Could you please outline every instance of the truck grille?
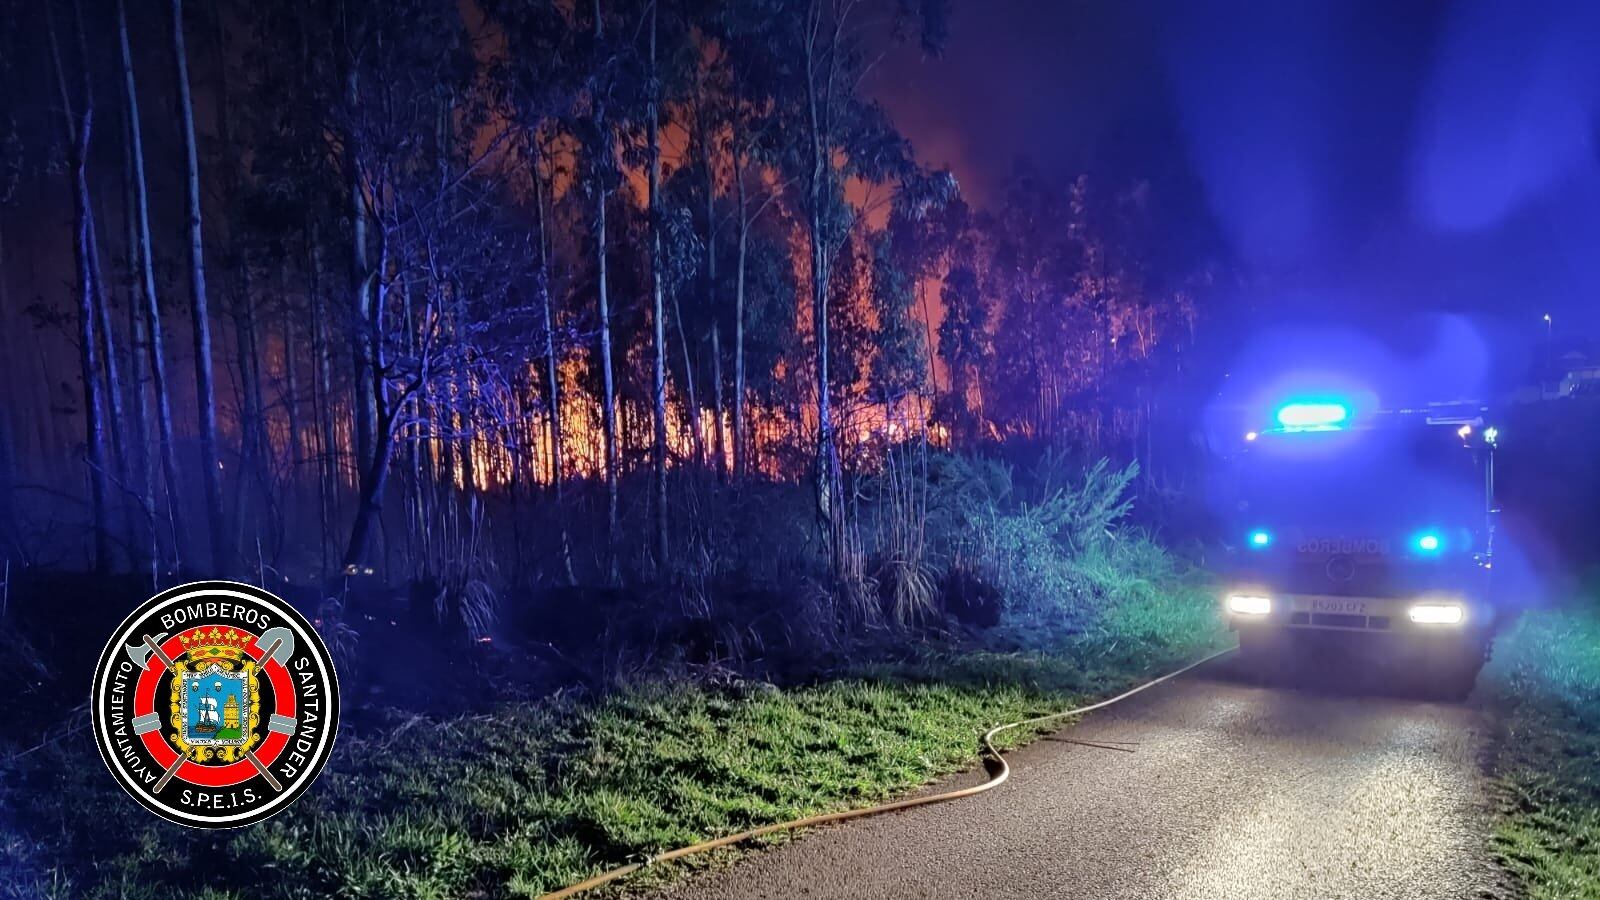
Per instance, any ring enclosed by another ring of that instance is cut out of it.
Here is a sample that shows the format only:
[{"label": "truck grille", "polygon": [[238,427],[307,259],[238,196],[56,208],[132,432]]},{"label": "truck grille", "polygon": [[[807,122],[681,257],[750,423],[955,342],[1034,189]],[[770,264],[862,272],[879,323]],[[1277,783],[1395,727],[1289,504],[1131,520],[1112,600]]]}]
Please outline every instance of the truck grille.
[{"label": "truck grille", "polygon": [[1351,630],[1388,630],[1390,626],[1390,617],[1347,614],[1315,613],[1297,612],[1290,617],[1290,626],[1333,628]]},{"label": "truck grille", "polygon": [[1314,593],[1337,596],[1382,596],[1394,591],[1396,572],[1388,559],[1379,557],[1336,556],[1332,557],[1300,556],[1291,561],[1287,575],[1288,585],[1297,592]]}]

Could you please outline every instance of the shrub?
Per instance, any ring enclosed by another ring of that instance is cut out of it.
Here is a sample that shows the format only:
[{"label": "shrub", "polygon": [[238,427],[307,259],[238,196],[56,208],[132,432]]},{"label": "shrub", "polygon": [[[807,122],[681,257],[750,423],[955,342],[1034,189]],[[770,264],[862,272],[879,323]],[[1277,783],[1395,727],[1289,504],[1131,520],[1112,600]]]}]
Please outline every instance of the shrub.
[{"label": "shrub", "polygon": [[[1101,458],[1090,466],[1076,485],[1070,484],[1051,493],[1051,502],[1059,507],[1059,535],[1071,552],[1087,553],[1103,545],[1112,535],[1112,530],[1132,509],[1133,501],[1128,489],[1138,476],[1139,468],[1136,460],[1119,470],[1111,470],[1107,459]],[[1046,484],[1054,484],[1056,470],[1062,465],[1059,457],[1052,453],[1045,456],[1040,465],[1051,469],[1044,477]]]},{"label": "shrub", "polygon": [[1133,505],[1131,488],[1140,471],[1136,463],[1114,468],[1105,458],[1076,469],[1064,454],[1046,451],[1020,478],[1010,466],[990,459],[939,453],[928,458],[924,525],[927,562],[946,584],[962,584],[969,595],[977,585],[992,586],[999,599],[1001,627],[998,637],[1010,644],[1028,647],[1049,647],[1072,635],[1091,632],[1116,639],[1180,640],[1215,631],[1217,612],[1204,581],[1145,532],[1124,525]]}]

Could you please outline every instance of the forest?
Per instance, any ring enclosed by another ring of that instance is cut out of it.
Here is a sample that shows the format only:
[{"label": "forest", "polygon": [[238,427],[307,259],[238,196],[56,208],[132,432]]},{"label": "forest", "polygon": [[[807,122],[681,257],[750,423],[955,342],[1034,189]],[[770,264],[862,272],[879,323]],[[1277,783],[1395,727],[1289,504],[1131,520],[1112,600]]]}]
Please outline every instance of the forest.
[{"label": "forest", "polygon": [[278,573],[298,579],[377,571],[390,580],[442,577],[465,540],[497,559],[502,577],[522,584],[675,580],[693,547],[684,522],[701,496],[758,483],[807,486],[818,545],[842,574],[849,566],[851,498],[892,448],[915,442],[965,452],[1017,441],[1144,458],[1157,392],[1181,371],[1215,267],[1181,239],[1148,182],[1048,181],[1021,161],[995,210],[969,207],[951,173],[927,168],[864,87],[882,55],[902,43],[936,54],[947,23],[940,3],[601,3],[286,2],[146,5],[80,0],[12,8],[6,79],[50,90],[5,93],[5,354],[32,394],[9,406],[1,440],[4,549],[17,563],[142,572]]}]

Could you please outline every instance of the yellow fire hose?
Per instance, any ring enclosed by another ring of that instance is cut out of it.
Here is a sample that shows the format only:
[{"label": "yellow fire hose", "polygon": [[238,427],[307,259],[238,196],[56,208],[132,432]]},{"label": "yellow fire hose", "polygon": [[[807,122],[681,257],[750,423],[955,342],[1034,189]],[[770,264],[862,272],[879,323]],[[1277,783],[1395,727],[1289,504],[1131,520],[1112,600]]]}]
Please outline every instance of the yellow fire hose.
[{"label": "yellow fire hose", "polygon": [[1230,647],[1105,700],[1088,705],[1000,725],[989,730],[981,740],[982,752],[992,774],[989,780],[977,785],[941,793],[915,797],[864,808],[821,814],[764,826],[682,847],[651,856],[644,860],[615,868],[568,887],[543,895],[542,900],[558,900],[574,896],[622,878],[650,865],[682,858],[779,832],[843,821],[974,796],[996,788],[1007,780],[1010,772],[1008,764],[992,742],[995,737],[1005,731],[1096,711],[1117,703],[1155,686],[1178,677],[1235,649]]}]

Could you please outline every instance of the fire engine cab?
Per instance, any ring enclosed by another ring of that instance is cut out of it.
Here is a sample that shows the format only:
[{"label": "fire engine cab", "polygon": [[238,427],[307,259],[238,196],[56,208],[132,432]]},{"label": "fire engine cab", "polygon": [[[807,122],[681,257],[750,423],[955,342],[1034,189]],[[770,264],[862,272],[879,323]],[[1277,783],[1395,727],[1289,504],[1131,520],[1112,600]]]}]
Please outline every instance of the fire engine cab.
[{"label": "fire engine cab", "polygon": [[1268,427],[1246,433],[1230,475],[1225,609],[1247,665],[1262,671],[1277,670],[1312,642],[1340,642],[1378,655],[1405,674],[1422,678],[1431,691],[1446,697],[1465,697],[1487,657],[1498,616],[1491,594],[1494,523],[1494,452],[1500,436],[1477,405],[1362,411],[1339,399],[1313,398],[1279,405]]}]

